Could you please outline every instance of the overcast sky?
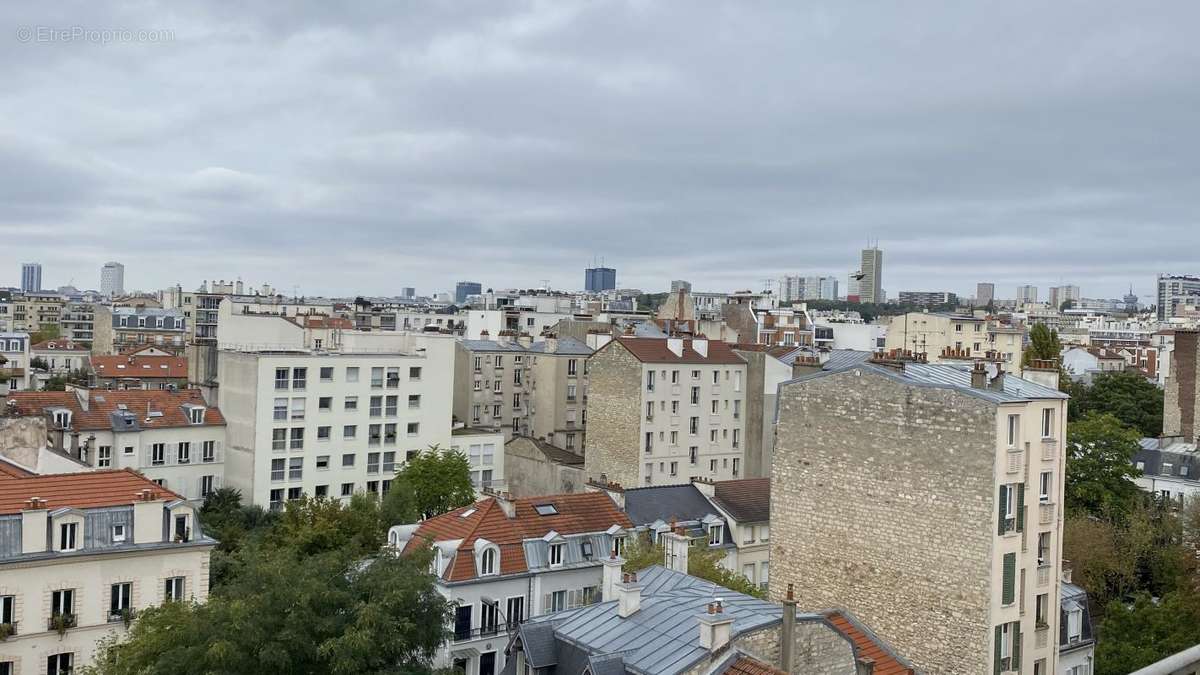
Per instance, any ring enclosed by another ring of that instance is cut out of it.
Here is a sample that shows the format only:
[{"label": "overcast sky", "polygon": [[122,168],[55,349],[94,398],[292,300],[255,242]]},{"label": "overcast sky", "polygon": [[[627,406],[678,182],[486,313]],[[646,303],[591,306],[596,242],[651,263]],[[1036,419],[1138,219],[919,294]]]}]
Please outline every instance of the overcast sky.
[{"label": "overcast sky", "polygon": [[[126,264],[126,287],[148,289],[233,277],[308,294],[393,294],[406,285],[428,294],[467,278],[491,287],[581,288],[584,267],[597,255],[618,270],[618,284],[655,292],[680,277],[707,291],[748,288],[784,274],[836,274],[844,282],[869,237],[884,249],[884,289],[974,291],[976,281],[994,281],[999,297],[1012,297],[1018,284],[1078,283],[1086,297],[1119,297],[1131,284],[1149,300],[1157,272],[1200,273],[1199,227],[1200,3],[1070,2],[572,2],[431,1],[338,2],[279,3],[3,3],[0,50],[0,285],[18,285],[20,261],[41,261],[46,286],[98,287],[100,266],[110,258]],[[93,33],[52,40],[46,29],[153,31],[144,38],[102,44]]]}]

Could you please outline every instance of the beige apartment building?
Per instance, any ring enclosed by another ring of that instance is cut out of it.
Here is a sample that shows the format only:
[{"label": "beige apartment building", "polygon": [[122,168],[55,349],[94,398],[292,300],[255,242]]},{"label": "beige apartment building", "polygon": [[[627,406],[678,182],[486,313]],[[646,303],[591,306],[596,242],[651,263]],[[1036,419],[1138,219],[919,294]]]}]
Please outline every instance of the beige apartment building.
[{"label": "beige apartment building", "polygon": [[624,337],[613,339],[589,358],[589,409],[592,421],[584,467],[590,480],[604,480],[628,486],[686,483],[691,476],[721,480],[744,477],[746,440],[747,363],[726,342],[704,339]]},{"label": "beige apartment building", "polygon": [[458,342],[455,364],[454,412],[459,421],[471,426],[502,430],[507,441],[516,436],[529,436],[572,452],[582,453],[584,448],[588,384],[587,361],[593,350],[575,338],[547,337],[535,343],[528,335],[513,337],[506,331],[496,339],[462,340]]},{"label": "beige apartment building", "polygon": [[978,316],[930,312],[910,312],[891,318],[885,342],[885,350],[902,350],[917,354],[925,354],[930,362],[985,359],[1003,362],[1008,368],[1017,369],[1020,365],[1024,347],[1025,328]]},{"label": "beige apartment building", "polygon": [[194,507],[178,495],[127,469],[52,475],[33,475],[0,460],[0,629],[0,672],[16,675],[63,675],[90,664],[101,639],[123,633],[141,610],[170,601],[203,601],[208,597],[210,551],[218,543],[202,534]]},{"label": "beige apartment building", "polygon": [[20,332],[36,333],[51,326],[58,326],[60,316],[66,303],[63,297],[55,293],[27,292],[12,296],[12,313],[10,330]]},{"label": "beige apartment building", "polygon": [[1057,369],[1025,371],[1042,384],[996,371],[994,367],[872,360],[847,363],[782,384],[771,491],[773,599],[791,584],[803,606],[844,606],[911,659],[920,672],[936,673],[1057,673],[1066,396],[1056,389]]}]

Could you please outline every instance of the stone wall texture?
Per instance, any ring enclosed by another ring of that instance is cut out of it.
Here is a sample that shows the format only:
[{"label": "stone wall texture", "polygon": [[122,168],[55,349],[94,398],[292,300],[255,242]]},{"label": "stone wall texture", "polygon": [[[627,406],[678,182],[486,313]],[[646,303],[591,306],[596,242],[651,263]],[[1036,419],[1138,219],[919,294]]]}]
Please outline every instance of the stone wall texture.
[{"label": "stone wall texture", "polygon": [[526,497],[583,492],[586,480],[582,466],[562,464],[549,460],[530,438],[516,437],[505,445],[504,461],[507,489],[515,497]]},{"label": "stone wall texture", "polygon": [[[817,672],[823,675],[856,675],[856,660],[852,644],[831,625],[820,618],[810,619],[798,619],[795,626],[792,673],[796,675],[809,675]],[[725,648],[688,670],[684,675],[698,675],[709,671],[735,649],[775,668],[781,667],[780,652],[782,629],[781,624],[774,625],[735,638]]]},{"label": "stone wall texture", "polygon": [[764,417],[764,397],[765,363],[768,356],[765,352],[745,350],[735,350],[747,363],[747,371],[745,415],[745,435],[744,452],[745,478],[763,477],[768,474],[769,468],[764,450],[764,424],[769,424]]},{"label": "stone wall texture", "polygon": [[994,455],[996,444],[996,406],[980,398],[953,389],[913,386],[864,367],[782,385],[772,476],[772,597],[778,602],[788,584],[793,584],[800,607],[846,607],[919,669],[929,673],[983,673],[989,669],[991,550],[995,533]]},{"label": "stone wall texture", "polygon": [[598,480],[603,473],[609,481],[632,487],[639,485],[639,435],[641,420],[641,393],[642,363],[615,340],[589,357],[588,410],[588,446],[585,455],[585,473],[588,479]]},{"label": "stone wall texture", "polygon": [[1188,442],[1195,442],[1200,435],[1200,427],[1196,419],[1197,409],[1200,405],[1200,392],[1197,388],[1197,382],[1200,382],[1200,332],[1179,330],[1175,334],[1174,348],[1164,394],[1163,436],[1182,436]]}]

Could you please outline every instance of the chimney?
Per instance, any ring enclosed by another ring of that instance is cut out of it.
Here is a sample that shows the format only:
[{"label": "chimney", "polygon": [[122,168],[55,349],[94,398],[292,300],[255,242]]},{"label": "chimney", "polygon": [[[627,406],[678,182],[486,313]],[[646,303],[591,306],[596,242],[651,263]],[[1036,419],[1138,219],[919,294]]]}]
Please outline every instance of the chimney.
[{"label": "chimney", "polygon": [[38,497],[30,497],[26,502],[22,511],[22,543],[21,552],[25,554],[45,552],[47,548],[48,538],[48,515],[46,501]]},{"label": "chimney", "polygon": [[527,348],[531,346],[533,341],[532,336],[526,333],[522,333],[518,338],[518,344],[523,347]]},{"label": "chimney", "polygon": [[624,573],[623,582],[614,585],[615,593],[618,603],[618,617],[627,618],[639,611],[642,586],[637,582],[637,573]]},{"label": "chimney", "polygon": [[997,363],[997,373],[988,383],[987,388],[996,391],[1003,391],[1006,373],[1003,371],[1003,364]]},{"label": "chimney", "polygon": [[708,354],[708,339],[702,336],[692,340],[692,348],[703,357],[707,358]]},{"label": "chimney", "polygon": [[664,565],[667,569],[686,574],[688,573],[689,557],[689,539],[683,533],[681,528],[676,528],[672,522],[672,531],[659,536],[663,540],[664,560]]},{"label": "chimney", "polygon": [[545,349],[546,353],[557,353],[558,347],[558,340],[556,336],[552,335],[547,335],[545,339]]},{"label": "chimney", "polygon": [[795,641],[795,619],[797,604],[794,598],[794,585],[789,582],[783,606],[781,649],[781,670],[788,673],[792,672],[793,660],[793,653]]},{"label": "chimney", "polygon": [[624,558],[617,556],[610,556],[601,561],[603,566],[602,587],[602,593],[601,597],[602,601],[608,601],[616,599],[616,586],[622,582],[622,567],[625,562]]},{"label": "chimney", "polygon": [[683,352],[683,342],[682,338],[672,337],[667,337],[667,348],[678,357],[681,357]]},{"label": "chimney", "polygon": [[1033,360],[1029,366],[1025,368],[1022,374],[1024,378],[1046,387],[1057,390],[1059,386],[1060,375],[1057,360]]},{"label": "chimney", "polygon": [[511,519],[515,518],[515,504],[511,499],[507,493],[502,493],[498,492],[492,495],[497,504],[503,512],[506,518]]},{"label": "chimney", "polygon": [[855,675],[873,675],[875,668],[875,660],[867,656],[861,656],[856,661]]},{"label": "chimney", "polygon": [[982,361],[976,361],[971,372],[971,388],[978,389],[983,389],[987,388],[987,383],[988,373]]},{"label": "chimney", "polygon": [[731,629],[734,619],[724,613],[721,598],[717,598],[708,605],[705,613],[698,616],[700,645],[711,653],[716,653],[729,644],[731,635]]},{"label": "chimney", "polygon": [[89,395],[91,391],[83,387],[79,387],[74,389],[76,397],[82,411],[87,412],[89,411],[90,396]]},{"label": "chimney", "polygon": [[1061,569],[1061,582],[1068,584],[1072,583],[1072,569],[1068,565],[1069,561],[1063,560],[1063,565]]}]

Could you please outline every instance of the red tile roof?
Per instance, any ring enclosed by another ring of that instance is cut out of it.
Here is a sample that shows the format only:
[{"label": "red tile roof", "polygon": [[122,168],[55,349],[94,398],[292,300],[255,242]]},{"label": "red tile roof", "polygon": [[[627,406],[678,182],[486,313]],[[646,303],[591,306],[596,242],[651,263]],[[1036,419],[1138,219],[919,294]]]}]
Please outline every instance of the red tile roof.
[{"label": "red tile roof", "polygon": [[[79,430],[111,430],[111,414],[122,404],[131,412],[138,416],[138,424],[141,429],[187,427],[192,425],[183,406],[188,404],[206,407],[203,426],[225,425],[223,416],[218,408],[207,405],[198,389],[186,389],[177,391],[159,390],[113,390],[93,389],[88,391],[88,410],[84,411],[74,391],[26,391],[12,392],[6,397],[8,401],[15,401],[18,415],[41,415],[47,407],[64,407],[72,410],[72,428]],[[147,411],[161,412],[162,416],[148,417]]]},{"label": "red tile roof", "polygon": [[300,315],[304,322],[304,326],[308,328],[353,329],[354,325],[353,321],[343,318],[312,315]]},{"label": "red tile roof", "polygon": [[98,377],[117,378],[149,379],[153,378],[184,379],[188,377],[187,358],[173,356],[105,355],[107,356],[92,356],[93,367]]},{"label": "red tile roof", "polygon": [[625,347],[634,357],[643,362],[652,363],[707,364],[746,364],[745,360],[734,351],[727,342],[716,340],[708,340],[707,356],[702,355],[694,349],[694,339],[683,339],[681,354],[677,355],[668,348],[668,338],[652,338],[620,337],[613,341]]},{"label": "red tile roof", "polygon": [[787,675],[785,672],[751,657],[742,655],[731,664],[724,670],[724,675]]},{"label": "red tile roof", "polygon": [[31,348],[34,351],[86,352],[90,351],[88,346],[75,342],[69,339],[53,339],[43,341],[33,345]]},{"label": "red tile roof", "polygon": [[[563,535],[604,532],[614,524],[627,528],[634,527],[627,515],[602,491],[515,499],[515,517],[508,518],[495,498],[488,497],[473,504],[427,520],[420,524],[412,540],[436,542],[462,539],[454,560],[443,576],[447,581],[461,581],[475,578],[474,555],[474,542],[481,537],[500,548],[500,574],[513,574],[528,571],[522,540],[542,537],[552,530]],[[533,507],[549,503],[556,507],[558,515],[540,516]]]},{"label": "red tile roof", "polygon": [[36,475],[31,472],[0,456],[0,478],[7,477],[13,477],[18,478]]},{"label": "red tile roof", "polygon": [[857,622],[841,612],[831,611],[825,615],[833,625],[837,629],[852,641],[856,648],[858,658],[871,658],[874,662],[874,675],[904,675],[912,672],[908,667],[904,665],[884,647],[873,635],[869,635]]},{"label": "red tile roof", "polygon": [[23,510],[29,497],[38,497],[46,501],[46,507],[50,510],[66,507],[83,509],[125,505],[134,503],[136,495],[146,488],[152,490],[155,498],[173,500],[183,498],[177,494],[159,486],[131,469],[90,471],[66,474],[52,474],[21,477],[12,477],[0,472],[0,515],[19,513]]},{"label": "red tile roof", "polygon": [[715,482],[714,487],[714,501],[738,521],[743,523],[764,522],[770,518],[770,478],[754,478]]}]

